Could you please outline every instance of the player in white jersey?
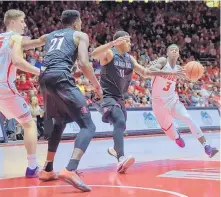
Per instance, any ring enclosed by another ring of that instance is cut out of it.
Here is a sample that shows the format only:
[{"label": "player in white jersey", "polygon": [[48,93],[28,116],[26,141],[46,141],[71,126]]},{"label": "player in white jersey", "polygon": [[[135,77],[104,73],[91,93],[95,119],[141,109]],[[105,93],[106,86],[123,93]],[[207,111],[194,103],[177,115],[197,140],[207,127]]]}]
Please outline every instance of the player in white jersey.
[{"label": "player in white jersey", "polygon": [[6,27],[6,32],[1,34],[0,35],[0,101],[0,111],[5,115],[7,119],[15,118],[22,126],[24,130],[24,142],[28,157],[28,166],[26,172],[26,177],[37,177],[38,168],[36,160],[37,133],[35,122],[32,118],[28,105],[25,101],[19,94],[14,83],[16,79],[16,72],[17,68],[26,72],[29,72],[35,75],[40,75],[40,70],[33,66],[23,59],[23,48],[27,49],[35,47],[41,46],[45,43],[44,36],[39,39],[33,40],[23,40],[25,39],[20,35],[24,33],[24,29],[26,25],[24,21],[25,14],[19,10],[8,10],[5,14],[4,19],[4,23]]},{"label": "player in white jersey", "polygon": [[[213,157],[218,151],[217,149],[212,147],[207,143],[202,131],[199,126],[195,123],[188,113],[184,106],[179,100],[178,94],[175,92],[177,77],[175,76],[155,76],[152,80],[152,103],[153,111],[163,131],[167,134],[170,139],[175,140],[177,144],[181,147],[186,146],[178,131],[174,124],[173,119],[174,118],[181,120],[189,127],[192,133],[199,141],[204,147],[206,153],[209,157]],[[163,57],[158,59],[156,63],[149,68],[154,71],[161,70],[169,71],[181,69],[179,65],[177,65],[177,61],[179,57],[179,46],[173,44],[168,47],[167,52],[167,59]]]}]

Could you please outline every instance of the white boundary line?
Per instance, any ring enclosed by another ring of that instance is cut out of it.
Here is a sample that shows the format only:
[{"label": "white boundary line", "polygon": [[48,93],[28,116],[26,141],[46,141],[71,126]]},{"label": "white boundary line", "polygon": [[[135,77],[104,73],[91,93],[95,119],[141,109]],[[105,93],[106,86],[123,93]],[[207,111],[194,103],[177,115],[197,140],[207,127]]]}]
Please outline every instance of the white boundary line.
[{"label": "white boundary line", "polygon": [[[167,190],[152,188],[141,187],[131,186],[125,186],[109,185],[88,185],[91,187],[95,187],[112,188],[121,188],[130,189],[143,190],[156,191],[164,193],[171,194],[177,197],[189,197],[187,196],[186,195],[171,191]],[[48,186],[37,186],[21,187],[4,188],[0,188],[0,191],[10,190],[27,189],[45,188],[64,187],[73,187],[70,185],[52,185]]]}]

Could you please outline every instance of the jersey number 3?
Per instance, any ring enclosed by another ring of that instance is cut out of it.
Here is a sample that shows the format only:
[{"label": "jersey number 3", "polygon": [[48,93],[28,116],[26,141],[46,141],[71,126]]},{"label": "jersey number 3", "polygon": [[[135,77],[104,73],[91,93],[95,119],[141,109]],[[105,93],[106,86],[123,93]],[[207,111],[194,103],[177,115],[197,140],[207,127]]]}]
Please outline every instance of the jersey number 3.
[{"label": "jersey number 3", "polygon": [[167,82],[167,84],[163,89],[164,91],[168,91],[170,88],[172,83],[171,82]]},{"label": "jersey number 3", "polygon": [[48,52],[50,52],[56,49],[56,50],[60,50],[62,43],[64,39],[64,37],[59,37],[61,38],[55,38],[51,40],[51,45]]}]

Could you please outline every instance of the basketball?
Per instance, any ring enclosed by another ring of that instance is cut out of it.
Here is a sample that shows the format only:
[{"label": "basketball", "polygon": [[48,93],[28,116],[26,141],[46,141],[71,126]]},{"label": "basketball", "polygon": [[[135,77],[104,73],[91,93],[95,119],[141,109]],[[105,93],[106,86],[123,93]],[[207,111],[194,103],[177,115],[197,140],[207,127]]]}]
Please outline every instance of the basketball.
[{"label": "basketball", "polygon": [[201,78],[204,72],[204,68],[201,63],[200,63],[196,61],[191,61],[187,63],[184,68],[186,71],[186,75],[187,79],[191,80],[192,81],[196,81]]}]

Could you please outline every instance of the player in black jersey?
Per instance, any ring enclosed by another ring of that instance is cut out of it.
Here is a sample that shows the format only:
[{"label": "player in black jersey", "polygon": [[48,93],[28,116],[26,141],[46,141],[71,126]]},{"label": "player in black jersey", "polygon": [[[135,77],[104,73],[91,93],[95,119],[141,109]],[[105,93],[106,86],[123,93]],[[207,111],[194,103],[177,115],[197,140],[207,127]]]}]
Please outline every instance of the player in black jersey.
[{"label": "player in black jersey", "polygon": [[81,22],[80,13],[75,10],[67,10],[62,12],[61,20],[64,28],[48,34],[45,47],[44,70],[40,77],[40,84],[44,99],[45,113],[46,118],[53,118],[54,122],[54,127],[48,142],[48,151],[47,158],[44,169],[40,172],[40,179],[46,181],[56,179],[57,177],[53,170],[53,160],[63,132],[67,123],[75,121],[80,126],[80,131],[76,139],[74,151],[67,167],[59,173],[59,178],[71,184],[75,187],[83,191],[91,191],[90,187],[83,183],[76,171],[80,160],[87,148],[95,132],[95,126],[91,118],[91,115],[86,102],[85,98],[76,85],[72,76],[71,71],[77,57],[78,57],[80,67],[85,76],[90,80],[94,87],[98,97],[102,97],[102,90],[98,81],[97,80],[92,67],[89,61],[88,49],[89,43],[88,35],[80,31],[81,29]]},{"label": "player in black jersey", "polygon": [[100,60],[101,67],[101,78],[100,83],[102,87],[103,91],[103,99],[100,103],[102,110],[102,121],[108,123],[112,123],[114,128],[113,132],[114,146],[113,148],[109,148],[108,151],[110,154],[115,156],[118,160],[118,173],[125,173],[128,168],[135,162],[135,158],[133,156],[125,157],[124,154],[124,147],[123,134],[126,128],[126,118],[127,120],[126,112],[123,95],[127,90],[131,81],[131,77],[133,72],[134,71],[144,78],[148,76],[165,75],[177,75],[182,77],[184,74],[183,70],[175,71],[171,72],[161,71],[156,71],[152,72],[147,68],[145,68],[138,64],[134,57],[133,57],[128,53],[131,47],[130,38],[128,33],[124,31],[117,31],[114,36],[114,41],[110,42],[95,49],[91,54],[94,59]]}]

